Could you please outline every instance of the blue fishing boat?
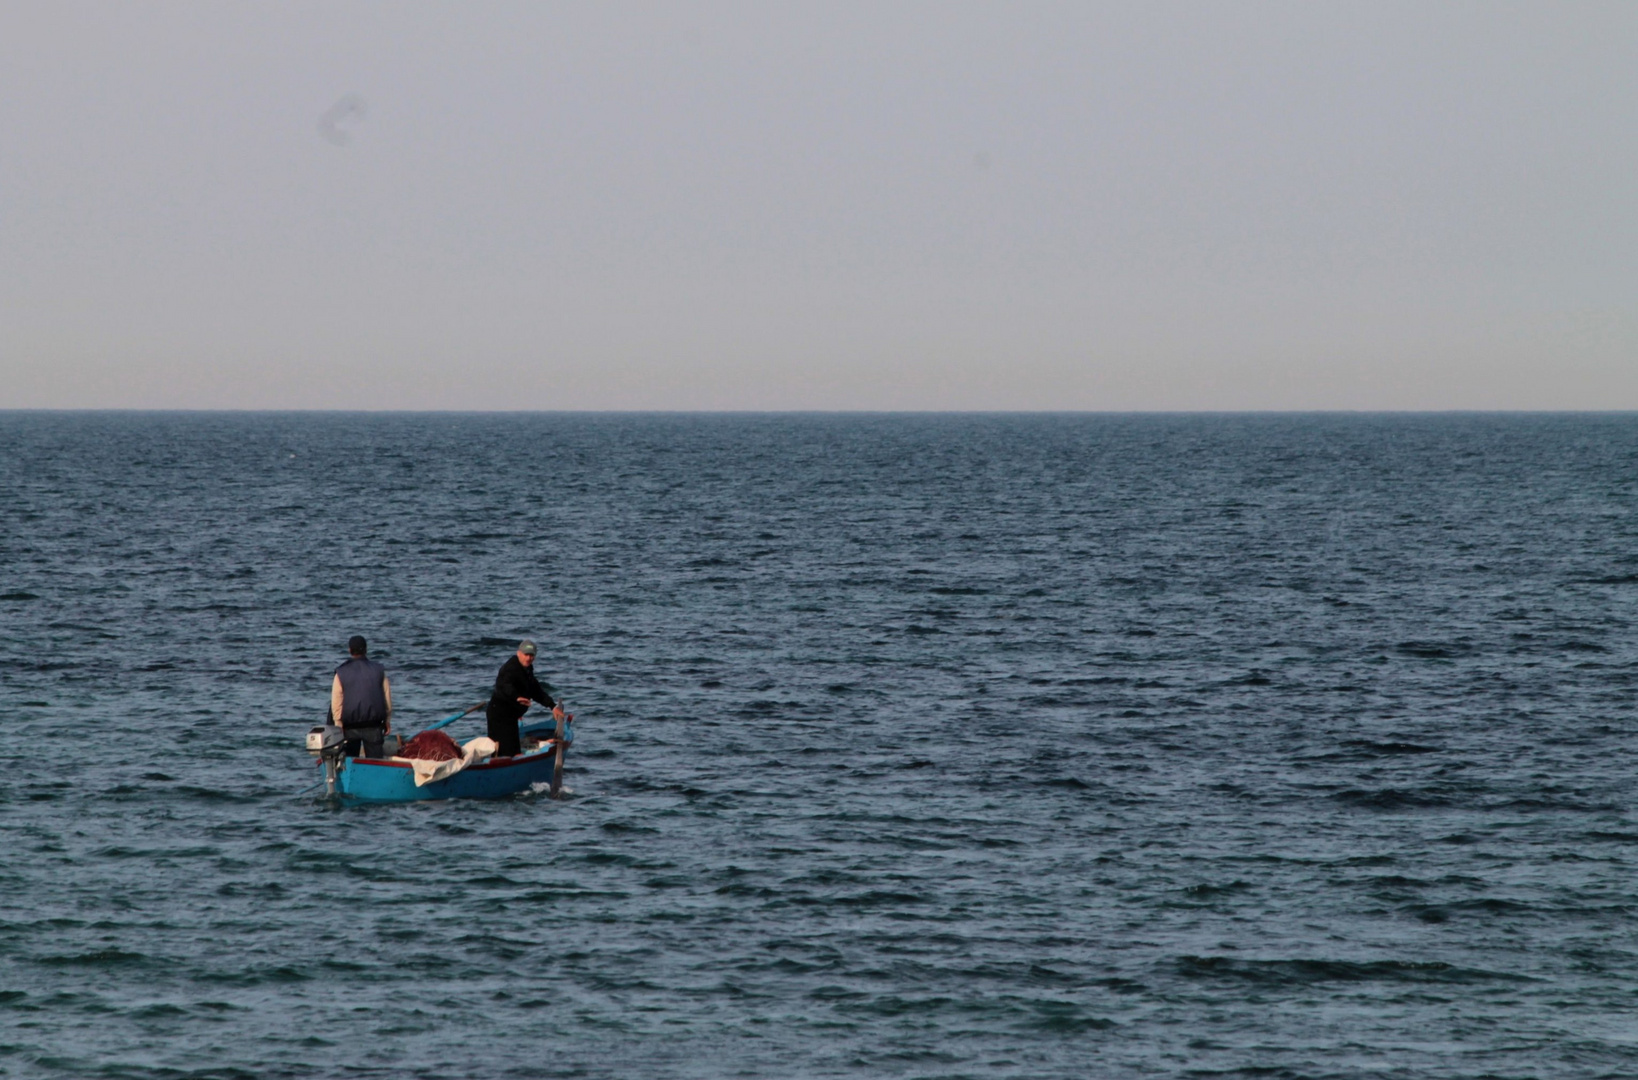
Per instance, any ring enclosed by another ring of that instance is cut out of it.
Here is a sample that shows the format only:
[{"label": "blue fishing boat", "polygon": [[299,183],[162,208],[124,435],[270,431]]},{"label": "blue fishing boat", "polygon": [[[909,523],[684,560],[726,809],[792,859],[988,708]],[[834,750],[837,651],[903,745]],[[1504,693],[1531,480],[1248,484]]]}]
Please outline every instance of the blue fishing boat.
[{"label": "blue fishing boat", "polygon": [[[343,754],[340,729],[333,726],[314,728],[308,735],[308,748],[325,766],[327,793],[349,802],[396,803],[436,799],[493,799],[511,796],[543,784],[554,798],[560,794],[563,752],[573,741],[572,729],[563,721],[525,727],[520,733],[526,743],[542,740],[539,745],[519,755],[472,764],[446,777],[417,787],[413,765],[408,760],[356,757]],[[476,710],[480,705],[446,719],[425,730],[438,730]]]},{"label": "blue fishing boat", "polygon": [[553,740],[539,748],[511,758],[499,758],[469,766],[446,778],[417,787],[412,766],[406,761],[345,757],[338,771],[335,793],[343,799],[360,802],[405,802],[430,799],[493,799],[520,793],[536,785],[549,785],[554,769],[556,744]]}]

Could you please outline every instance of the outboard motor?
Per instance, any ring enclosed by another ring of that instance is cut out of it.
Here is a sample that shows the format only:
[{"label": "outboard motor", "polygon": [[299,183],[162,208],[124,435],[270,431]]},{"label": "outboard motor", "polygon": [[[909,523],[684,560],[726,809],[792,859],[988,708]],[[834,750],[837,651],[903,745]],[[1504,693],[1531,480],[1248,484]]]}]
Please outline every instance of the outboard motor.
[{"label": "outboard motor", "polygon": [[312,727],[306,735],[306,748],[312,756],[323,758],[332,752],[339,757],[343,740],[343,729],[338,726],[326,724]]},{"label": "outboard motor", "polygon": [[306,748],[310,754],[324,763],[327,794],[334,795],[339,764],[344,754],[344,733],[340,726],[327,724],[311,728],[306,736]]}]

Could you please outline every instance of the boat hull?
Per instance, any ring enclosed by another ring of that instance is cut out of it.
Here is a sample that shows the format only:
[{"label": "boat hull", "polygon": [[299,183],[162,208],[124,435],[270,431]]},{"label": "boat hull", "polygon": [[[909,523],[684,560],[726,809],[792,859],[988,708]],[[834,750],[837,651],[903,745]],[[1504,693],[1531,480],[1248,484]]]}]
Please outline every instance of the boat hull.
[{"label": "boat hull", "polygon": [[360,758],[347,758],[337,777],[336,792],[344,799],[355,802],[394,803],[439,799],[491,799],[507,797],[529,789],[532,785],[550,783],[556,749],[549,744],[538,751],[515,757],[498,759],[468,767],[444,779],[419,787],[415,785],[413,768],[406,762]]}]

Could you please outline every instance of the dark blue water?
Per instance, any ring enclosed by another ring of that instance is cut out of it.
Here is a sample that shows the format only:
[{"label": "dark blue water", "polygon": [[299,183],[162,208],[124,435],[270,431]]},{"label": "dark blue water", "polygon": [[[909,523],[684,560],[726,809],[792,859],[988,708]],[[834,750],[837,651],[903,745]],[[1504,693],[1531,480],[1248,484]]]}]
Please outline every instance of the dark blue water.
[{"label": "dark blue water", "polygon": [[[1638,416],[449,416],[40,414],[0,413],[0,1073],[52,1077],[1594,1077],[1638,1074],[1638,792],[1631,751],[1638,674]],[[318,778],[300,738],[324,713],[330,671],[357,632],[391,671],[403,728],[478,700],[520,635],[541,641],[540,669],[580,717],[567,797],[346,809],[298,792]]]}]

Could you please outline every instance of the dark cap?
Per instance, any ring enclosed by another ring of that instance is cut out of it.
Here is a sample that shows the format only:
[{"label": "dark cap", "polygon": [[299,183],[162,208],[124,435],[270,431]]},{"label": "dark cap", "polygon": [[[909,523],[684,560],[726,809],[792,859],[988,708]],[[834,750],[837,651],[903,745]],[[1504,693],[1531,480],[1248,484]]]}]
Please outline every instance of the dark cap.
[{"label": "dark cap", "polygon": [[365,656],[367,653],[367,643],[365,638],[360,635],[353,635],[348,642],[348,648],[350,655],[357,656]]},{"label": "dark cap", "polygon": [[536,655],[538,649],[532,640],[525,639],[518,645],[517,652],[522,654],[531,656]]}]

